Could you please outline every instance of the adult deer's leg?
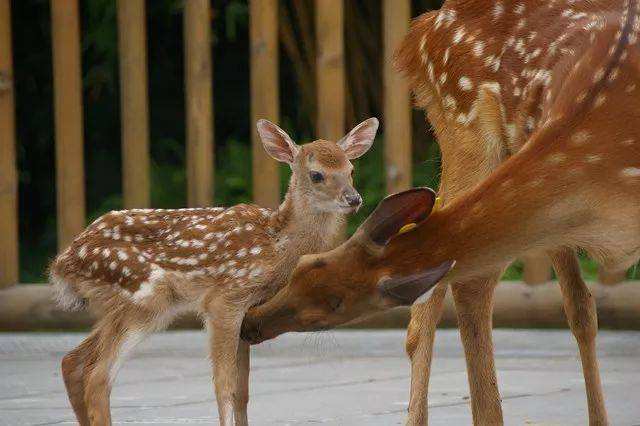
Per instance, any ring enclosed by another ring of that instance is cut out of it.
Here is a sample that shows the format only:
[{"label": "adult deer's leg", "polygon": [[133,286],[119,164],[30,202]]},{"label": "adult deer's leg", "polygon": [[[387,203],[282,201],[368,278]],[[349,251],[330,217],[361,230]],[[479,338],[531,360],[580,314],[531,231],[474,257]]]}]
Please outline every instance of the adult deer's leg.
[{"label": "adult deer's leg", "polygon": [[234,404],[235,420],[235,426],[248,426],[247,408],[249,397],[249,383],[250,361],[250,346],[247,342],[240,340],[238,345],[237,358],[238,368],[237,387]]},{"label": "adult deer's leg", "polygon": [[590,425],[607,425],[608,423],[597,359],[595,340],[597,332],[597,314],[595,301],[586,285],[582,279],[578,260],[573,250],[569,248],[564,248],[551,254],[553,265],[558,277],[563,297],[564,308],[570,328],[577,341],[581,358],[587,396],[589,415]]},{"label": "adult deer's leg", "polygon": [[503,425],[501,402],[497,382],[493,354],[492,333],[493,292],[501,274],[497,273],[493,276],[452,285],[452,290],[457,312],[458,324],[465,352],[470,389],[473,419],[475,425]]},{"label": "adult deer's leg", "polygon": [[406,350],[411,362],[411,384],[409,410],[407,425],[423,425],[428,423],[428,389],[433,349],[436,327],[442,314],[443,302],[447,288],[447,284],[439,284],[427,302],[413,306],[411,310],[411,318],[407,332],[406,345]]},{"label": "adult deer's leg", "polygon": [[85,388],[84,381],[84,367],[89,356],[94,352],[94,348],[97,342],[97,331],[94,330],[80,345],[68,353],[63,357],[61,369],[69,400],[72,406],[77,419],[81,426],[89,425],[89,419],[84,399],[84,392]]},{"label": "adult deer's leg", "polygon": [[207,323],[210,335],[210,354],[213,366],[213,378],[220,422],[224,426],[234,426],[234,409],[238,383],[238,350],[240,338],[240,328],[244,313],[222,301],[217,301],[208,305],[208,318]]}]

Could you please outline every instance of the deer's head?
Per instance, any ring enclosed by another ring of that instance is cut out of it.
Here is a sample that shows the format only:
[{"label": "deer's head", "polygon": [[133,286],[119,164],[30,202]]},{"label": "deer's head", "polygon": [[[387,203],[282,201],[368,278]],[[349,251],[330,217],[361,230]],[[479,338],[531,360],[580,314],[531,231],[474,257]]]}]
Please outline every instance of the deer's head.
[{"label": "deer's head", "polygon": [[411,305],[425,296],[454,265],[452,260],[439,261],[432,267],[424,270],[398,273],[385,259],[388,244],[407,227],[417,226],[427,218],[435,203],[435,193],[423,187],[386,197],[349,240],[329,252],[303,256],[299,261],[288,284],[267,302],[249,311],[243,324],[243,338],[254,343],[268,339],[289,331],[306,331],[327,329],[366,315],[394,307]]},{"label": "deer's head", "polygon": [[258,120],[257,128],[265,149],[274,159],[289,164],[292,170],[290,193],[297,201],[304,200],[306,208],[327,212],[350,213],[358,209],[362,203],[362,198],[353,186],[352,172],[353,166],[350,161],[361,156],[369,150],[377,133],[378,123],[377,118],[369,118],[356,126],[350,132],[337,142],[319,140],[303,145],[297,145],[284,130],[267,120]]}]

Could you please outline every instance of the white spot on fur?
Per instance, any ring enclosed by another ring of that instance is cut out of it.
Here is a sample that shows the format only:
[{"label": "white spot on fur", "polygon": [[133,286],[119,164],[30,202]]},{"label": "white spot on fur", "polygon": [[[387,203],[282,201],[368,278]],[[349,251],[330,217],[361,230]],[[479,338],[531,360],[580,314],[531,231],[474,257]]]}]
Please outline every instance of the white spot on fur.
[{"label": "white spot on fur", "polygon": [[504,13],[504,7],[502,4],[502,2],[496,2],[496,3],[494,6],[492,11],[493,19],[496,20]]},{"label": "white spot on fur", "polygon": [[482,41],[476,41],[474,44],[473,48],[473,52],[476,57],[480,57],[483,53],[484,51],[485,43]]},{"label": "white spot on fur", "polygon": [[576,143],[574,144],[580,145],[584,144],[590,138],[590,134],[587,130],[583,130],[576,132],[571,138],[572,142]]},{"label": "white spot on fur", "polygon": [[463,26],[460,26],[455,32],[452,40],[454,44],[456,44],[460,42],[463,38],[465,34],[465,30]]},{"label": "white spot on fur", "polygon": [[620,171],[621,176],[629,178],[635,178],[640,177],[640,168],[636,167],[629,167],[622,169],[621,173]]},{"label": "white spot on fur", "polygon": [[473,89],[473,84],[469,78],[465,76],[463,76],[459,78],[458,84],[461,89],[465,91],[469,91]]}]

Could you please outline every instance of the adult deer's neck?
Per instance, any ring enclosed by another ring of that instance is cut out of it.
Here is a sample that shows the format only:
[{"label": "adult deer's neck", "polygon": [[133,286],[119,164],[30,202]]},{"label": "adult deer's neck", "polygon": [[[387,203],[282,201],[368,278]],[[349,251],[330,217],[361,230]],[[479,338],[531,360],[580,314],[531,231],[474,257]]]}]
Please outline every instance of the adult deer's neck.
[{"label": "adult deer's neck", "polygon": [[565,176],[559,177],[557,167],[552,167],[552,161],[540,161],[541,157],[553,160],[553,155],[544,145],[538,144],[538,148],[529,147],[510,159],[481,184],[439,211],[433,212],[427,220],[413,231],[394,238],[386,248],[382,265],[393,265],[390,273],[408,274],[427,269],[448,260],[456,260],[456,266],[446,278],[450,282],[475,277],[507,264],[526,251],[537,248],[544,249],[560,244],[579,243],[578,229],[593,219],[595,213],[581,187],[578,179],[569,179]]},{"label": "adult deer's neck", "polygon": [[292,178],[283,202],[279,207],[274,218],[274,225],[279,241],[285,246],[286,250],[299,255],[323,251],[333,248],[344,238],[346,221],[345,215],[339,213],[322,211],[313,206],[307,195],[299,190],[294,176]]}]

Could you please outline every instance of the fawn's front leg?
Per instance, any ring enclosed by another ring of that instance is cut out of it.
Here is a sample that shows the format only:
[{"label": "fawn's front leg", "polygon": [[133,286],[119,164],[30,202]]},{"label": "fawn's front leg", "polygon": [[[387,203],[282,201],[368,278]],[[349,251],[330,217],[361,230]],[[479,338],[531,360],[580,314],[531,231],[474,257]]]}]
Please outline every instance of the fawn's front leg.
[{"label": "fawn's front leg", "polygon": [[249,384],[250,362],[250,344],[243,340],[240,340],[238,345],[237,356],[238,371],[237,374],[237,385],[234,404],[235,422],[235,426],[248,426],[247,408],[249,397]]},{"label": "fawn's front leg", "polygon": [[220,422],[221,426],[234,426],[235,403],[238,390],[238,354],[241,322],[244,316],[244,311],[236,306],[228,306],[229,302],[222,297],[217,301],[208,306],[207,326],[210,334],[210,355],[213,366],[213,378]]}]

